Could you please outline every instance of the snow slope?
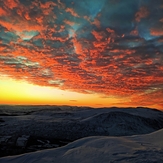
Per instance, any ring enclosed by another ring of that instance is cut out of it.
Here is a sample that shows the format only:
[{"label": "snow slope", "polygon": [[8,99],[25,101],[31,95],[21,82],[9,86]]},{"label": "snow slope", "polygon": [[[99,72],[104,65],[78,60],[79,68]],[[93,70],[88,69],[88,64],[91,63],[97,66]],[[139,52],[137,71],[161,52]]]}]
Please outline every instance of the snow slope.
[{"label": "snow slope", "polygon": [[0,136],[20,135],[26,135],[39,136],[63,139],[74,140],[84,137],[89,136],[126,136],[138,134],[144,134],[156,131],[163,128],[163,112],[146,108],[105,108],[97,109],[74,107],[49,107],[44,109],[41,106],[41,110],[35,107],[34,109],[31,108],[19,110],[13,109],[12,112],[4,109],[1,112],[0,119],[5,122],[0,123]]},{"label": "snow slope", "polygon": [[107,136],[95,137],[91,137],[83,138],[67,145],[63,147],[31,153],[26,154],[12,157],[1,158],[0,163],[57,163],[78,163],[76,162],[85,163],[114,163],[118,162],[125,163],[139,163],[137,162],[146,163],[163,163],[163,129],[158,131],[150,134],[138,136],[111,137]]}]

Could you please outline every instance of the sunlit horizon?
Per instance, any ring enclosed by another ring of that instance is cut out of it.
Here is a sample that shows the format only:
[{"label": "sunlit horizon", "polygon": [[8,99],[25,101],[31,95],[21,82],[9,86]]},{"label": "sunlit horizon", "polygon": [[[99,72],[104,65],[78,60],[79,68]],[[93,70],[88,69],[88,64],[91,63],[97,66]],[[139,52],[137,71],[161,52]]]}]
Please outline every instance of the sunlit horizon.
[{"label": "sunlit horizon", "polygon": [[0,97],[0,105],[57,105],[61,106],[65,105],[72,106],[84,106],[97,108],[104,107],[151,107],[149,108],[157,107],[155,108],[160,109],[162,108],[156,105],[129,105],[130,99],[117,97],[107,97],[103,94],[87,94],[74,92],[66,90],[62,90],[55,88],[44,86],[42,86],[34,85],[23,80],[15,80],[11,78],[5,77],[3,77],[3,80],[1,77],[0,84],[0,88],[1,92]]}]

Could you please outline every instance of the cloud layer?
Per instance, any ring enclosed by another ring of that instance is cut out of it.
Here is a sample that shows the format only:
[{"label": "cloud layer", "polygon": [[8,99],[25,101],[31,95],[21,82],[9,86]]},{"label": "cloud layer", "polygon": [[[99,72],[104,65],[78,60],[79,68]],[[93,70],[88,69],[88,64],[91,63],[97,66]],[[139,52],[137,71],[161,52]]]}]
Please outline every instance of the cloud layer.
[{"label": "cloud layer", "polygon": [[65,0],[35,0],[31,1],[27,0],[0,0],[0,73],[5,74],[13,78],[26,80],[31,83],[44,86],[50,86],[73,91],[85,93],[97,93],[104,94],[104,97],[112,96],[116,97],[128,97],[132,100],[130,104],[152,105],[156,104],[163,106],[163,70],[163,0],[156,0],[153,4],[153,0],[122,0],[88,0],[79,1]]}]

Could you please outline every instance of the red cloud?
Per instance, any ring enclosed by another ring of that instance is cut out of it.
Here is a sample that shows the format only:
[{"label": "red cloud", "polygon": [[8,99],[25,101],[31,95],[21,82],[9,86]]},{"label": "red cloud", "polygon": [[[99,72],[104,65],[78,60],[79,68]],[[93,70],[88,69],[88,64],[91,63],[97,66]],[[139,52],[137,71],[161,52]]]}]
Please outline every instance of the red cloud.
[{"label": "red cloud", "polygon": [[79,43],[75,37],[72,41],[73,42],[76,54],[82,54],[83,49],[82,48],[82,44]]},{"label": "red cloud", "polygon": [[138,36],[139,33],[137,29],[135,29],[131,31],[130,34],[134,36]]},{"label": "red cloud", "polygon": [[7,13],[1,6],[0,8],[0,15],[2,16],[7,14]]},{"label": "red cloud", "polygon": [[94,30],[93,29],[92,33],[98,42],[99,41],[100,41],[104,38],[105,34],[104,32],[98,32]]},{"label": "red cloud", "polygon": [[71,15],[75,17],[79,17],[79,16],[75,11],[73,8],[66,8],[66,10],[65,11],[70,13]]},{"label": "red cloud", "polygon": [[163,36],[163,28],[155,29],[157,28],[151,28],[150,30],[150,34],[154,36]]},{"label": "red cloud", "polygon": [[5,0],[4,3],[8,8],[12,9],[18,7],[20,3],[19,2],[18,0]]},{"label": "red cloud", "polygon": [[93,22],[90,23],[93,24],[98,28],[100,28],[100,22],[96,17]]},{"label": "red cloud", "polygon": [[147,18],[149,16],[149,12],[147,8],[145,7],[141,7],[137,13],[135,15],[135,20],[138,22],[140,22],[142,18]]}]

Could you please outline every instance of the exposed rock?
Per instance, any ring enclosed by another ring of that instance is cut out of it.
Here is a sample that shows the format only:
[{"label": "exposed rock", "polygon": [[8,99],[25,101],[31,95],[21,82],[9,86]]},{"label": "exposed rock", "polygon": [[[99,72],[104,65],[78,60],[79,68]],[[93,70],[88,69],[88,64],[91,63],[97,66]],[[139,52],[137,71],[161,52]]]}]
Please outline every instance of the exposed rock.
[{"label": "exposed rock", "polygon": [[71,141],[66,140],[52,139],[48,139],[41,137],[36,137],[25,135],[21,135],[23,136],[8,136],[0,137],[0,157],[11,155],[15,155],[30,152],[32,152],[45,149],[54,148],[56,148],[67,144]]},{"label": "exposed rock", "polygon": [[22,136],[17,138],[16,145],[18,147],[20,147],[25,148],[27,144],[29,137],[30,136],[23,135]]},{"label": "exposed rock", "polygon": [[1,117],[0,119],[0,123],[5,122]]}]

